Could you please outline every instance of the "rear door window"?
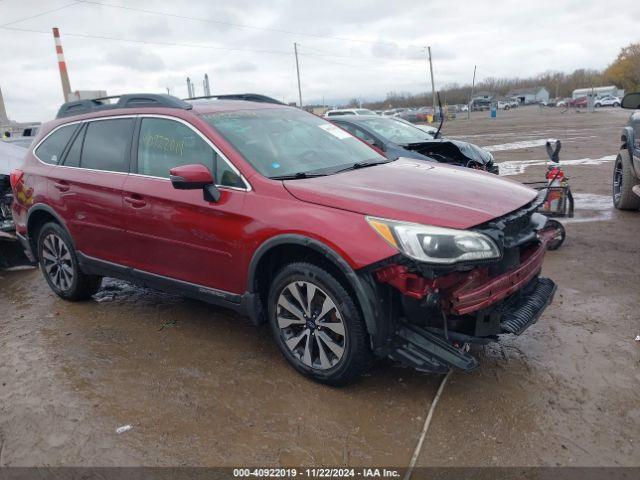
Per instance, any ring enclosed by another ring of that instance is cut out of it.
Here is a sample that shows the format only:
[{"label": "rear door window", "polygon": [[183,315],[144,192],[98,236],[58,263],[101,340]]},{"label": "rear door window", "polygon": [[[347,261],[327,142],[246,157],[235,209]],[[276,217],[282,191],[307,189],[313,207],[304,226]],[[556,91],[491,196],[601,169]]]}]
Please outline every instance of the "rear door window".
[{"label": "rear door window", "polygon": [[79,125],[76,124],[60,127],[47,137],[36,149],[34,153],[41,161],[50,164],[57,165],[68,142]]},{"label": "rear door window", "polygon": [[80,167],[90,169],[117,172],[129,172],[129,155],[134,122],[133,118],[115,119],[95,121],[88,123],[82,148]]}]

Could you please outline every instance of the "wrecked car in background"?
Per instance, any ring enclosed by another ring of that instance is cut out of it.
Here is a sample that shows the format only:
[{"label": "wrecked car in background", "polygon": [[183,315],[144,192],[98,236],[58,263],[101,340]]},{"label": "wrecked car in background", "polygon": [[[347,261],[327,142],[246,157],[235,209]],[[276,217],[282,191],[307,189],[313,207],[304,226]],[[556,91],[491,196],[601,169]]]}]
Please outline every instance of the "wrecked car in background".
[{"label": "wrecked car in background", "polygon": [[[19,141],[0,141],[0,269],[31,264],[30,260],[26,257],[23,249],[16,237],[14,222],[12,216],[11,208],[13,201],[13,196],[11,188],[11,172],[22,164],[27,153],[27,147],[31,142],[31,138],[26,138]],[[23,201],[28,202],[26,196]]]},{"label": "wrecked car in background", "polygon": [[544,199],[532,189],[492,174],[412,159],[390,160],[344,130],[317,116],[286,106],[245,101],[219,100],[186,102],[167,95],[123,95],[115,102],[83,101],[62,105],[57,120],[44,124],[23,166],[12,173],[15,198],[13,210],[18,232],[26,247],[38,257],[43,275],[53,291],[65,300],[83,300],[99,290],[102,276],[117,277],[211,302],[247,314],[256,324],[268,322],[282,355],[296,370],[320,382],[336,385],[353,381],[366,371],[374,357],[389,357],[422,371],[445,372],[453,366],[469,372],[479,364],[465,346],[498,340],[500,334],[520,334],[537,320],[554,296],[555,282],[540,276],[545,250],[544,238],[538,235],[547,219],[535,211]]},{"label": "wrecked car in background", "polygon": [[[438,129],[429,126],[429,132],[401,119],[377,116],[343,116],[329,120],[375,148],[389,159],[395,159],[399,157],[430,161],[434,160],[443,163],[487,171],[498,174],[498,166],[494,164],[493,157],[490,152],[470,143],[462,141],[440,138]],[[431,133],[432,129],[436,132]]]}]

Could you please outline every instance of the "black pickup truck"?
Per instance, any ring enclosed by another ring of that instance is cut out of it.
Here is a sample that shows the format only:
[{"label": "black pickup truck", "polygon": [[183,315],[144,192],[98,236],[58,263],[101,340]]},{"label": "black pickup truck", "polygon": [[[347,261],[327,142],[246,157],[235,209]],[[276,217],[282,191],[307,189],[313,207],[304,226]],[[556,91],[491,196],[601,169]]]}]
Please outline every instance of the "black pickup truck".
[{"label": "black pickup truck", "polygon": [[632,113],[627,124],[624,128],[621,137],[622,144],[616,159],[613,174],[613,202],[615,207],[622,210],[640,210],[640,92],[626,94],[621,103],[622,108],[637,110]]}]

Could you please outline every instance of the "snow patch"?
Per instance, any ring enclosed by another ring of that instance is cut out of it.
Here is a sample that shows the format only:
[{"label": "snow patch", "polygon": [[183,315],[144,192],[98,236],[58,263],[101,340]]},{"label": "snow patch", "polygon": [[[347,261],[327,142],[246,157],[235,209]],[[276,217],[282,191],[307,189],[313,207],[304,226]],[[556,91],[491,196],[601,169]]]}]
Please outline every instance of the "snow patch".
[{"label": "snow patch", "polygon": [[[524,173],[527,167],[534,166],[542,166],[552,164],[547,160],[521,160],[517,161],[507,161],[499,163],[499,174],[502,176],[510,176]],[[610,155],[595,159],[589,158],[566,160],[562,160],[560,163],[561,166],[572,165],[599,165],[603,163],[615,161],[617,155]]]}]

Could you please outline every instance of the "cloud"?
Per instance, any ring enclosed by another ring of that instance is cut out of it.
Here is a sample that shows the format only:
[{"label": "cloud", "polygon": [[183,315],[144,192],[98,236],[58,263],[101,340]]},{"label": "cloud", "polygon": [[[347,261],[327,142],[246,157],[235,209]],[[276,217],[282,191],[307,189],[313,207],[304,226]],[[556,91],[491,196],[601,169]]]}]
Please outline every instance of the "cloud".
[{"label": "cloud", "polygon": [[[543,0],[525,3],[513,0],[469,1],[454,8],[445,0],[365,0],[359,1],[237,0],[233,2],[150,0],[143,3],[122,1],[119,5],[209,20],[199,21],[84,3],[12,25],[41,33],[0,29],[4,55],[0,56],[0,82],[11,118],[18,120],[46,120],[54,115],[62,96],[51,27],[59,25],[73,89],[104,90],[111,94],[133,91],[165,92],[167,87],[177,96],[186,97],[186,76],[192,77],[199,93],[203,75],[209,73],[213,91],[226,93],[253,91],[289,101],[298,99],[293,43],[299,43],[303,100],[311,102],[357,97],[382,99],[388,91],[424,92],[429,90],[426,45],[432,45],[436,88],[452,83],[470,83],[474,65],[478,67],[478,81],[486,77],[528,76],[550,70],[570,71],[576,68],[604,68],[615,58],[621,46],[640,39],[637,27],[640,9],[620,0],[610,0],[605,10],[597,0]],[[49,0],[41,2],[0,1],[0,17],[9,21],[30,16],[64,4],[64,0]],[[84,34],[148,42],[143,44],[73,35]],[[229,24],[241,24],[258,28],[240,28]]]},{"label": "cloud", "polygon": [[258,70],[258,66],[252,62],[246,61],[240,61],[232,64],[228,66],[223,67],[217,71],[223,72],[238,73],[245,73],[254,72]]},{"label": "cloud", "polygon": [[164,60],[159,56],[151,52],[146,51],[141,48],[125,47],[107,51],[104,57],[104,61],[110,65],[123,67],[140,72],[154,72],[163,71],[166,67]]}]

